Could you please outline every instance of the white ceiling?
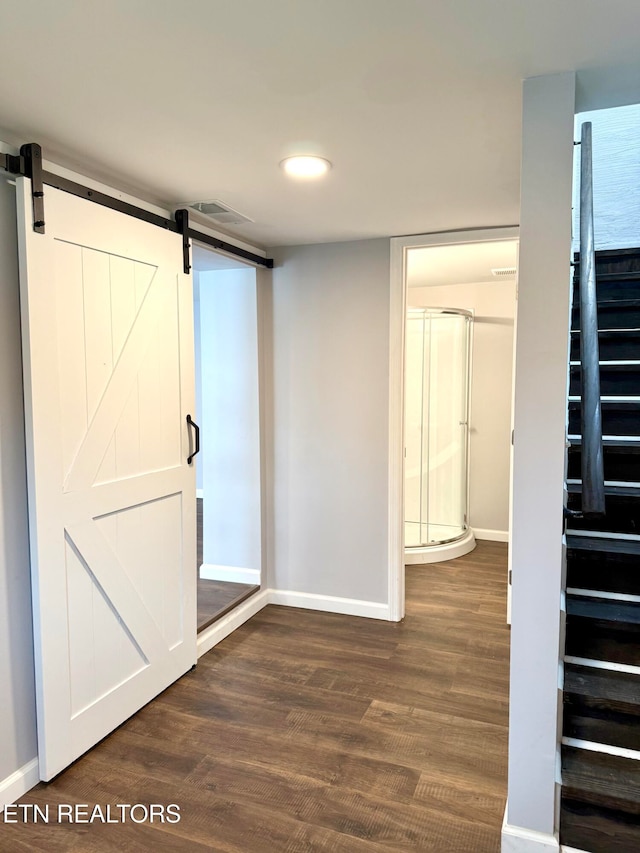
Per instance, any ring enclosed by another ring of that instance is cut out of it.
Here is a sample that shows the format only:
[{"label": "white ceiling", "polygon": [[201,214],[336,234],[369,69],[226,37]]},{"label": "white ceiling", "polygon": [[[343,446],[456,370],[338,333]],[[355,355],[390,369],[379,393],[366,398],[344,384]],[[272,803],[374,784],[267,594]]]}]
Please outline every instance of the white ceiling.
[{"label": "white ceiling", "polygon": [[515,281],[515,275],[495,277],[491,270],[517,267],[518,241],[512,240],[408,249],[407,255],[407,283],[409,287],[439,286],[477,283]]},{"label": "white ceiling", "polygon": [[[169,206],[188,199],[220,199],[256,221],[228,231],[263,246],[341,240],[517,224],[522,78],[577,69],[585,107],[601,106],[615,91],[618,102],[640,101],[639,0],[189,0],[0,0],[0,138],[7,142],[40,141],[46,157]],[[323,182],[296,184],[285,178],[278,164],[285,155],[298,151],[322,153],[335,166]]]}]

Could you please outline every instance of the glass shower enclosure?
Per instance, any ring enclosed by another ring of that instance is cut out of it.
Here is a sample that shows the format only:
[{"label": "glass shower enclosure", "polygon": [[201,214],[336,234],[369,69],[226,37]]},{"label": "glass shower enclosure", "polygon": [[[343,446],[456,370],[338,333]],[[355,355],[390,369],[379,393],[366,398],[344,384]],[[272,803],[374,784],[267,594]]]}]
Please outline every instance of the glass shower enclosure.
[{"label": "glass shower enclosure", "polygon": [[409,308],[407,314],[405,364],[405,555],[414,557],[409,562],[422,562],[419,555],[434,547],[457,541],[467,535],[468,477],[469,364],[472,312],[459,309],[429,308]]}]

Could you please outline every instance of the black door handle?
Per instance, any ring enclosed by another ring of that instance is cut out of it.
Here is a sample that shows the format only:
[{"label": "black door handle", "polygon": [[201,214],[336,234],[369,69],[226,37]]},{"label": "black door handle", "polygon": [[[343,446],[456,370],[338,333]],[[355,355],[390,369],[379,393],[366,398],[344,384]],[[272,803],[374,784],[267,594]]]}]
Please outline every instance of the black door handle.
[{"label": "black door handle", "polygon": [[200,449],[200,428],[192,418],[190,414],[187,414],[186,421],[189,427],[193,427],[195,430],[195,448],[194,452],[189,455],[187,459],[187,464],[191,465],[193,458],[199,453]]}]

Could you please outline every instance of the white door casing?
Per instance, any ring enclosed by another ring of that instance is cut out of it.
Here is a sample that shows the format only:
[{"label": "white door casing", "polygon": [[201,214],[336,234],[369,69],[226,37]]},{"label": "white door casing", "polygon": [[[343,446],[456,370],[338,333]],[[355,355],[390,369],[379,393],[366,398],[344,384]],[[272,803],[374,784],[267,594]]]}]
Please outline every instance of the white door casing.
[{"label": "white door casing", "polygon": [[40,777],[48,781],[189,669],[196,661],[196,566],[195,467],[185,462],[192,446],[185,415],[194,411],[194,362],[191,278],[183,273],[181,236],[49,187],[45,196],[46,234],[34,233],[29,179],[18,178],[17,190],[32,585]]}]

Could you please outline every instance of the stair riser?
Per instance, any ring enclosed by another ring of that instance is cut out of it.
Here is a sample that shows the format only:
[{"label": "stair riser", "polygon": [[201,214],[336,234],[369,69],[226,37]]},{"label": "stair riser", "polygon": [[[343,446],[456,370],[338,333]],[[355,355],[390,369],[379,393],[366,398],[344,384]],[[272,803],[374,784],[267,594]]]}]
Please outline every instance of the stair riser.
[{"label": "stair riser", "polygon": [[[609,274],[626,274],[636,272],[640,272],[640,250],[636,248],[631,248],[627,249],[618,249],[600,250],[595,253],[595,267],[596,275]],[[580,257],[579,253],[574,253],[574,267],[575,277],[579,282]]]},{"label": "stair riser", "polygon": [[564,736],[597,743],[601,743],[633,750],[640,751],[640,717],[611,710],[605,707],[595,708],[581,702],[581,697],[565,696],[563,730]]},{"label": "stair riser", "polygon": [[560,819],[560,843],[569,847],[594,853],[631,853],[640,849],[640,827],[636,816],[579,802],[563,795]]},{"label": "stair riser", "polygon": [[566,654],[570,656],[637,666],[640,659],[640,632],[633,626],[620,626],[615,623],[603,622],[583,617],[567,615],[566,624]]},{"label": "stair riser", "polygon": [[562,776],[565,796],[606,808],[613,809],[629,814],[640,814],[640,762],[630,758],[592,751],[573,746],[563,745],[561,750],[562,768]]},{"label": "stair riser", "polygon": [[[636,534],[640,533],[640,497],[634,497],[606,495],[605,500],[605,516],[601,518],[570,519],[567,529],[580,530],[587,530]],[[569,494],[567,504],[569,509],[580,510],[581,506],[581,494]]]},{"label": "stair riser", "polygon": [[[640,332],[620,331],[616,333],[599,333],[599,356],[601,361],[614,360],[640,360]],[[571,337],[571,361],[580,361],[580,343],[579,335],[574,332]]]},{"label": "stair riser", "polygon": [[[612,448],[605,446],[603,454],[604,474],[606,480],[613,481],[640,482],[640,448]],[[579,447],[573,447],[569,449],[568,460],[568,469],[567,476],[571,479],[581,479],[581,451]]]},{"label": "stair riser", "polygon": [[[640,306],[631,307],[629,306],[619,306],[615,305],[600,305],[598,308],[598,329],[602,330],[619,329],[636,329],[640,328]],[[578,308],[574,307],[571,313],[571,330],[574,331],[580,328]]]},{"label": "stair riser", "polygon": [[[600,371],[600,387],[602,396],[640,396],[640,366],[625,365],[608,367],[601,364]],[[570,370],[570,395],[578,397],[581,393],[581,371],[579,366],[572,366]]]},{"label": "stair riser", "polygon": [[[596,288],[597,298],[599,302],[608,300],[631,299],[640,298],[640,272],[637,278],[615,278],[615,277],[604,279],[601,277],[597,279]],[[579,283],[574,281],[573,300],[574,306],[579,303]]]},{"label": "stair riser", "polygon": [[[640,406],[636,403],[602,403],[602,420],[603,434],[608,435],[633,436],[640,434]],[[569,405],[569,434],[576,435],[581,434],[580,415],[580,402],[571,401]]]},{"label": "stair riser", "polygon": [[640,567],[637,557],[630,555],[614,555],[595,552],[584,552],[568,548],[567,555],[567,577],[566,582],[568,588],[607,592],[631,595],[640,595]]}]

